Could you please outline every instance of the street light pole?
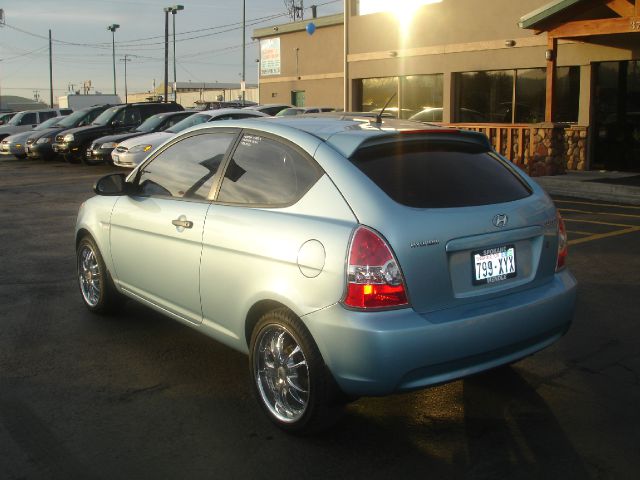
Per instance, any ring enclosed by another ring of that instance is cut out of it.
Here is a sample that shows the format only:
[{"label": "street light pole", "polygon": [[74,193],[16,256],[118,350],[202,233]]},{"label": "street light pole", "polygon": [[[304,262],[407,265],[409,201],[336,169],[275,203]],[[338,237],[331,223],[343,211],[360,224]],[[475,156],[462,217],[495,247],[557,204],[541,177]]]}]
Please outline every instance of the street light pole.
[{"label": "street light pole", "polygon": [[177,12],[184,9],[184,5],[173,5],[163,9],[165,13],[165,74],[164,101],[167,102],[168,92],[168,33],[169,29],[168,14],[171,12],[173,16],[173,59],[174,81],[173,89],[174,97],[174,102],[176,99],[176,69],[175,46],[175,16]]},{"label": "street light pole", "polygon": [[168,92],[168,29],[169,31],[168,22],[168,15],[170,11],[170,7],[164,8],[165,16],[165,44],[164,67],[164,103],[167,103],[168,99],[167,100]]},{"label": "street light pole", "polygon": [[174,97],[174,101],[177,101],[177,85],[176,62],[176,37],[175,20],[177,12],[184,9],[184,5],[175,5],[171,7],[170,6],[171,10],[173,23],[173,71],[174,75],[173,80],[174,78],[173,87]]},{"label": "street light pole", "polygon": [[112,45],[113,67],[113,85],[114,95],[117,95],[116,84],[116,73],[115,50],[115,31],[121,26],[117,24],[112,24],[107,27],[107,31],[108,30],[112,32]]}]

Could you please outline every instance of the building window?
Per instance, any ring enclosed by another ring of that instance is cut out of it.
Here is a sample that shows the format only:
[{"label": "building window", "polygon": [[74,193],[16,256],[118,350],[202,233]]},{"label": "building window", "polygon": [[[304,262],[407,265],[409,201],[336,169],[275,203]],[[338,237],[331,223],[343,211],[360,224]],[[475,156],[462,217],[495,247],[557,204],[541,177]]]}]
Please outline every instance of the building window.
[{"label": "building window", "polygon": [[553,120],[557,122],[578,122],[579,99],[580,83],[580,68],[575,65],[570,67],[559,67],[556,71],[556,79],[554,91],[554,109]]},{"label": "building window", "polygon": [[[531,69],[516,70],[515,101],[515,123],[536,123],[543,122],[545,118],[546,90],[546,68],[535,68]],[[511,122],[510,118],[503,121]],[[510,115],[510,110],[508,110],[507,117]]]},{"label": "building window", "polygon": [[514,71],[508,70],[506,71],[493,71],[465,72],[458,74],[458,106],[455,113],[454,121],[461,122],[511,123],[513,119],[512,115],[514,76]]},{"label": "building window", "polygon": [[371,78],[362,80],[362,98],[361,107],[362,111],[380,112],[389,99],[393,96],[388,105],[386,111],[392,113],[398,111],[398,97],[397,93],[398,87],[398,77],[386,77],[384,78]]},{"label": "building window", "polygon": [[389,77],[365,79],[361,80],[361,97],[360,107],[362,111],[380,112],[386,103],[391,99],[385,111],[399,118],[406,119],[426,111],[430,112],[430,121],[442,121],[443,81],[443,74],[434,74],[432,75],[417,75],[402,77]]},{"label": "building window", "polygon": [[430,121],[442,121],[443,89],[443,74],[436,74],[434,75],[418,75],[403,77],[401,83],[401,101],[402,107],[401,114],[401,118],[408,118],[414,115],[429,112],[433,119]]}]

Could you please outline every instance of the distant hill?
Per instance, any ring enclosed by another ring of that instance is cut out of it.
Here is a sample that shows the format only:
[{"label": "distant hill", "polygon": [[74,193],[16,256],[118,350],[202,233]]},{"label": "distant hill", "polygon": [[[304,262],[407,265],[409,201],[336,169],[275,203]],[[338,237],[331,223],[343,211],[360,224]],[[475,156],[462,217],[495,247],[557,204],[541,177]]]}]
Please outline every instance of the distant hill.
[{"label": "distant hill", "polygon": [[31,99],[26,98],[17,96],[9,95],[2,95],[0,99],[0,110],[5,111],[11,111],[34,110],[45,109],[50,107],[42,102],[37,102]]}]

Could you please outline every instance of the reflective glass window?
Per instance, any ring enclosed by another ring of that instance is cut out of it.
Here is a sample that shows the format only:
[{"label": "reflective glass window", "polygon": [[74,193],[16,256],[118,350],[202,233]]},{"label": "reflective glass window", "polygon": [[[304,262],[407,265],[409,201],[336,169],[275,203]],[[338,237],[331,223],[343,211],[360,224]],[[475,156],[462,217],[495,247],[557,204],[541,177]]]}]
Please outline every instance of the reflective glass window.
[{"label": "reflective glass window", "polygon": [[288,145],[268,138],[252,134],[245,134],[235,151],[227,166],[217,200],[224,203],[230,203],[275,206],[282,206],[295,203],[317,180],[322,173],[316,163]]},{"label": "reflective glass window", "polygon": [[170,146],[158,155],[144,167],[139,180],[141,191],[144,195],[150,195],[169,196],[178,198],[207,199],[221,163],[236,134],[225,132],[197,134],[186,138]]}]

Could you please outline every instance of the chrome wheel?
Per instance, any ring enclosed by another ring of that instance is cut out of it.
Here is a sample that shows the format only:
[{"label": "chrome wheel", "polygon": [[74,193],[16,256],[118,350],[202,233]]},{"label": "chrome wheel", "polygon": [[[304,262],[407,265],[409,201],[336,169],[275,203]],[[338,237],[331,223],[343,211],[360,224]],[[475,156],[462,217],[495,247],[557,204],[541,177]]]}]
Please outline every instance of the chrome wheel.
[{"label": "chrome wheel", "polygon": [[95,252],[88,244],[83,244],[78,253],[78,273],[80,288],[85,302],[91,307],[96,307],[100,301],[102,292],[102,274],[99,262]]},{"label": "chrome wheel", "polygon": [[301,419],[305,412],[309,401],[309,369],[305,355],[299,344],[290,332],[281,325],[269,324],[261,331],[257,339],[257,349],[254,362],[255,381],[264,404],[277,419],[285,423],[292,423]]}]

